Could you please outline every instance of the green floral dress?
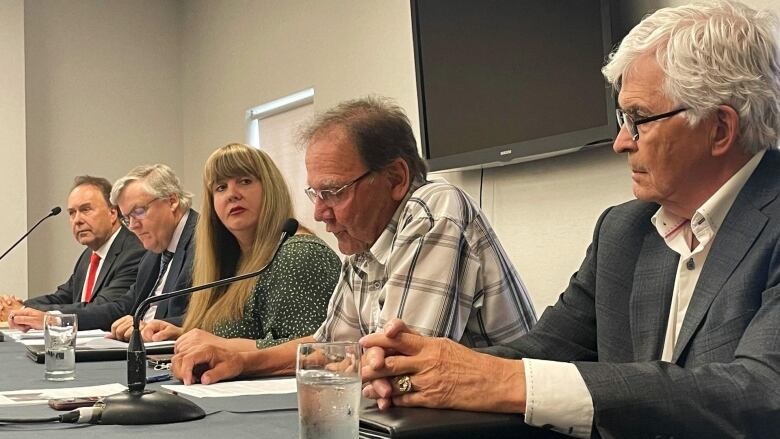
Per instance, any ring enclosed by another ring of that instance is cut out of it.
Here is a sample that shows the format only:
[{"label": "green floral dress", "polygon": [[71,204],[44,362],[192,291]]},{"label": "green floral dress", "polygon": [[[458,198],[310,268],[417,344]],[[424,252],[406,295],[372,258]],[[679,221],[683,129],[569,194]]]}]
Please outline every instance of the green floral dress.
[{"label": "green floral dress", "polygon": [[323,240],[312,235],[294,235],[284,243],[272,266],[259,278],[245,305],[244,313],[241,319],[217,324],[213,333],[218,336],[226,338],[240,338],[255,339],[258,349],[277,345],[290,340],[313,334],[325,319],[328,303],[338,279],[341,263],[339,259]]}]

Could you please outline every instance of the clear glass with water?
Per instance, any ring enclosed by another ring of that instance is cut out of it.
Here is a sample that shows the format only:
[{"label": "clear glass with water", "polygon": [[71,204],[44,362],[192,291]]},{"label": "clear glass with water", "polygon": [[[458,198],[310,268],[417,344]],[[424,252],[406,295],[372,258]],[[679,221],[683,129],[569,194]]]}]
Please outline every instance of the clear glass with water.
[{"label": "clear glass with water", "polygon": [[331,439],[358,438],[359,410],[361,390],[360,363],[360,345],[356,342],[334,342],[332,343],[306,343],[298,346],[296,375],[297,379],[299,418],[299,439]]},{"label": "clear glass with water", "polygon": [[73,314],[46,313],[44,317],[45,361],[45,379],[53,381],[75,380],[75,350],[78,327],[77,322],[77,316]]}]

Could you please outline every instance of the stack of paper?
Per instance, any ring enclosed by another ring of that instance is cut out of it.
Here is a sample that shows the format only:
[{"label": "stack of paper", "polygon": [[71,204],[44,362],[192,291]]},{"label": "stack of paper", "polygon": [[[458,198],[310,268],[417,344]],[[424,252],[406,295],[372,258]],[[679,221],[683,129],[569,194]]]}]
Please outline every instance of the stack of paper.
[{"label": "stack of paper", "polygon": [[[88,338],[83,341],[79,338],[77,338],[77,346],[92,349],[117,349],[126,350],[128,346],[128,343],[112,339],[101,337],[97,338]],[[174,346],[176,340],[168,340],[170,341],[150,342],[143,343],[146,348],[155,347]]]},{"label": "stack of paper", "polygon": [[[30,330],[26,332],[22,332],[18,330],[9,330],[1,330],[5,340],[18,342],[27,345],[44,345],[44,330]],[[98,329],[94,330],[78,331],[77,336],[77,346],[87,342],[90,340],[103,338],[109,333]]]},{"label": "stack of paper", "polygon": [[49,399],[85,397],[101,397],[115,394],[126,390],[126,386],[116,383],[104,385],[81,387],[50,389],[20,390],[0,392],[0,407],[12,405],[23,405],[47,403]]},{"label": "stack of paper", "polygon": [[205,385],[197,384],[188,386],[184,385],[162,385],[163,388],[179,393],[199,398],[206,397],[229,397],[249,395],[283,394],[297,392],[296,378],[287,378],[285,379],[269,379],[246,381],[236,381],[220,382],[215,384]]}]

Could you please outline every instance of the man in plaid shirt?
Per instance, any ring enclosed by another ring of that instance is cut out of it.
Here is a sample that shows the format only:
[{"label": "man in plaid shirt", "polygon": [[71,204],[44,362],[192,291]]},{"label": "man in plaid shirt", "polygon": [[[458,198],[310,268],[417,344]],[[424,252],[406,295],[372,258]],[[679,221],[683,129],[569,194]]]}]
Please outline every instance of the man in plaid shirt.
[{"label": "man in plaid shirt", "polygon": [[194,382],[193,369],[199,364],[204,365],[200,381],[206,384],[241,374],[272,375],[294,372],[296,346],[300,343],[319,341],[353,341],[380,328],[392,318],[400,318],[423,335],[447,337],[473,348],[511,342],[527,331],[536,321],[535,312],[521,280],[481,210],[463,191],[451,185],[426,181],[426,165],[419,156],[410,123],[402,109],[386,100],[374,97],[345,102],[321,115],[301,133],[301,142],[306,145],[306,164],[309,187],[305,191],[315,206],[315,219],[325,223],[328,231],[337,237],[340,251],[348,256],[344,262],[339,282],[330,301],[326,320],[314,335],[262,350],[250,352],[231,352],[219,346],[200,346],[177,354],[173,362],[173,372],[187,384]]}]

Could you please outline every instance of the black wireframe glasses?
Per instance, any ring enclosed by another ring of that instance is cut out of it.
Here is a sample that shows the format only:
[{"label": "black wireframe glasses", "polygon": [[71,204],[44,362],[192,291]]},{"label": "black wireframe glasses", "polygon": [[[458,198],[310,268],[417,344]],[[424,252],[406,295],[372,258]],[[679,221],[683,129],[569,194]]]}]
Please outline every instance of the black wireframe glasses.
[{"label": "black wireframe glasses", "polygon": [[127,228],[130,229],[131,221],[133,218],[137,221],[144,219],[147,212],[152,204],[157,201],[166,198],[162,197],[157,197],[147,203],[146,205],[142,206],[136,207],[119,218],[119,222]]},{"label": "black wireframe glasses", "polygon": [[621,109],[617,107],[616,112],[617,121],[620,128],[622,128],[625,124],[633,140],[638,142],[639,138],[638,126],[647,123],[671,117],[689,109],[685,108],[681,108],[668,112],[637,119],[635,119],[630,115],[626,113]]}]

